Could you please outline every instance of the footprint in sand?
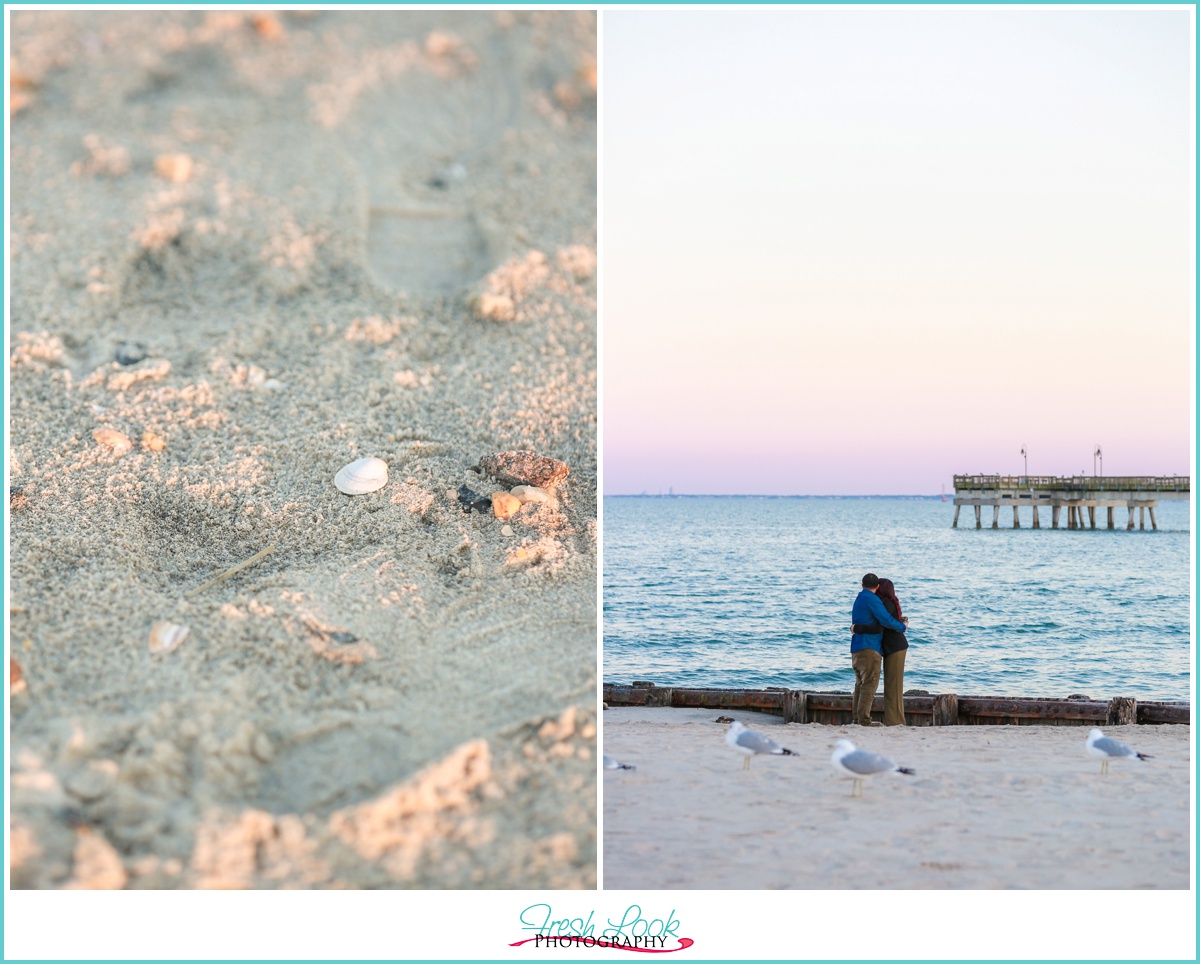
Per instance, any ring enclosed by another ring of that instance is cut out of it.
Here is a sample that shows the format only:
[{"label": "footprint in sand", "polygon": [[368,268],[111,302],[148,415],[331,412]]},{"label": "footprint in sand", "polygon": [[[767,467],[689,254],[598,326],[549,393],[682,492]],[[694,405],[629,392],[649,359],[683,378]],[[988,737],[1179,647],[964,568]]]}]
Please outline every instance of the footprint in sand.
[{"label": "footprint in sand", "polygon": [[420,70],[409,71],[393,82],[363,94],[338,133],[362,180],[367,203],[367,264],[376,282],[384,288],[419,295],[446,295],[483,277],[509,254],[497,230],[482,223],[474,204],[489,149],[517,122],[520,102],[515,69],[504,46],[494,40],[483,50],[475,68],[450,78]]}]

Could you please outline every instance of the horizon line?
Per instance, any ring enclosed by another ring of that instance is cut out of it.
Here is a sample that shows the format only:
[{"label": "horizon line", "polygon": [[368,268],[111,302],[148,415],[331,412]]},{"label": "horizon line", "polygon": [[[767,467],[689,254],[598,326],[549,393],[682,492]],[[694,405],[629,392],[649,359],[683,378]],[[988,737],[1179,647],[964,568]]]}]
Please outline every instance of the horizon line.
[{"label": "horizon line", "polygon": [[608,493],[601,493],[602,498],[781,498],[908,498],[937,499],[945,497],[945,502],[954,498],[947,493],[881,493],[859,494],[831,493],[682,493],[667,492]]},{"label": "horizon line", "polygon": [[602,497],[665,498],[839,498],[939,498],[941,493],[924,494],[920,493],[883,493],[861,494],[825,493],[681,493],[668,492],[606,493]]}]

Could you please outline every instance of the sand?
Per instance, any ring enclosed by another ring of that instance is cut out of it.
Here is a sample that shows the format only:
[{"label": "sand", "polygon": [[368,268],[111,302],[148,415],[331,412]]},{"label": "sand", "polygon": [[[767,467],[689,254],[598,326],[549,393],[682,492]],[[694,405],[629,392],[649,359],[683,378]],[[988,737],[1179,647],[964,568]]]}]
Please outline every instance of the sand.
[{"label": "sand", "polygon": [[[10,395],[9,639],[25,685],[11,701],[13,887],[590,887],[595,885],[596,407],[596,23],[594,13],[418,12],[18,12],[13,15]],[[552,504],[528,504],[506,523],[461,505],[503,487],[469,470],[485,455],[508,449],[532,450],[571,467]],[[334,472],[364,455],[385,459],[391,475],[381,491],[351,498],[333,488]],[[176,650],[153,656],[147,636],[160,619],[191,628]],[[273,546],[271,555],[188,599],[208,578]],[[145,358],[124,366],[113,359],[124,341]]]},{"label": "sand", "polygon": [[[714,722],[717,712],[671,708],[613,708],[602,713],[604,752],[638,769],[604,772],[604,888],[609,889],[1000,889],[1189,888],[1190,726],[1116,726],[1104,732],[1155,758],[1145,762],[1114,761],[1107,777],[1083,751],[1087,729],[1055,726],[978,726],[890,728],[787,724],[770,715],[734,711],[726,714],[770,735],[797,755],[753,758],[749,772],[741,771],[742,757],[723,743],[725,726]],[[869,780],[861,799],[850,799],[850,781],[836,775],[829,761],[834,741],[843,737],[916,770],[915,776],[890,774]]]}]

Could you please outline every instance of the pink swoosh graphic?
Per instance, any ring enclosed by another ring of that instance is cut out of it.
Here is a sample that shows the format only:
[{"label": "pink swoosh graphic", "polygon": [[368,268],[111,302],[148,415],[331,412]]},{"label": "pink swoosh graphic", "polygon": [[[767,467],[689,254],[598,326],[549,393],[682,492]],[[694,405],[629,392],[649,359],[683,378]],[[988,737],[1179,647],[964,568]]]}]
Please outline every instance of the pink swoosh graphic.
[{"label": "pink swoosh graphic", "polygon": [[[675,948],[665,948],[659,949],[629,946],[624,944],[611,942],[603,938],[587,938],[594,941],[594,946],[612,949],[617,949],[647,953],[671,953],[686,949],[695,943],[692,939],[681,937],[677,939],[680,945]],[[572,941],[583,943],[585,938],[577,936],[561,936],[554,939],[558,941]],[[536,937],[509,944],[512,947],[518,947],[526,943],[534,942]]]}]

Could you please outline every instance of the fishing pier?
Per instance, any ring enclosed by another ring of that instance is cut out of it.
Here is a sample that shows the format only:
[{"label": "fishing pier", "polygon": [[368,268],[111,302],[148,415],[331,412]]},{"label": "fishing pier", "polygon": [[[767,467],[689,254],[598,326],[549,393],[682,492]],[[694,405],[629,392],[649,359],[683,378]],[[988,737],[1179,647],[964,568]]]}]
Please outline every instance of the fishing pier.
[{"label": "fishing pier", "polygon": [[1147,510],[1152,530],[1157,530],[1155,510],[1160,500],[1186,500],[1190,498],[1190,477],[1171,476],[1153,477],[1125,477],[1085,476],[1063,477],[979,475],[955,475],[954,517],[952,527],[957,528],[962,506],[974,506],[975,528],[982,529],[982,508],[989,506],[993,508],[991,529],[999,528],[1001,508],[1012,507],[1012,528],[1021,528],[1019,510],[1024,507],[1030,508],[1032,529],[1041,528],[1039,509],[1050,509],[1051,528],[1060,529],[1061,510],[1067,508],[1067,529],[1097,529],[1097,508],[1107,508],[1106,529],[1116,529],[1116,510],[1124,506],[1129,511],[1124,529],[1134,530],[1136,509],[1138,528],[1144,530]]}]

